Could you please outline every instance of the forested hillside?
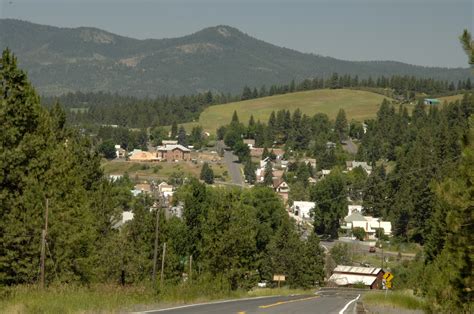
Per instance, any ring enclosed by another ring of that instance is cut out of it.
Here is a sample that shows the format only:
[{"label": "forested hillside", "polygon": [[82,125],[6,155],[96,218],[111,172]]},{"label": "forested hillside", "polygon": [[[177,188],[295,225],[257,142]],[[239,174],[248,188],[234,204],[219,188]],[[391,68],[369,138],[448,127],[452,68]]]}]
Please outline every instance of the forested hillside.
[{"label": "forested hillside", "polygon": [[83,27],[74,29],[40,25],[17,20],[4,19],[0,21],[0,50],[8,47],[19,57],[22,67],[26,69],[31,79],[41,94],[54,95],[77,91],[90,92],[103,91],[141,97],[171,94],[180,95],[208,91],[226,93],[237,93],[245,86],[259,86],[264,82],[269,85],[286,83],[292,78],[298,81],[313,77],[326,78],[333,73],[357,75],[362,78],[398,75],[412,75],[420,77],[451,81],[464,80],[471,76],[468,69],[429,68],[390,61],[380,61],[352,62],[311,54],[305,54],[289,49],[278,47],[254,38],[232,27],[223,25],[207,28],[190,35],[179,38],[138,40],[110,33],[99,29]]}]

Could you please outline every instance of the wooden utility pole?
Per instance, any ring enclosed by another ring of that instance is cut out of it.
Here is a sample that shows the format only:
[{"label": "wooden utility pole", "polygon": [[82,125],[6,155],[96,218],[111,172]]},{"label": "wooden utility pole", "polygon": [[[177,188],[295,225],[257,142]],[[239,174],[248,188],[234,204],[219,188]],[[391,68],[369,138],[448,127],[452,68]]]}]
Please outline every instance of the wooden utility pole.
[{"label": "wooden utility pole", "polygon": [[49,200],[50,199],[46,198],[45,219],[45,226],[43,230],[42,231],[41,248],[40,263],[40,288],[42,289],[44,288],[45,278],[45,256],[46,240],[48,225],[48,214]]},{"label": "wooden utility pole", "polygon": [[190,285],[192,281],[192,259],[193,261],[192,253],[189,258],[189,281]]},{"label": "wooden utility pole", "polygon": [[160,210],[161,209],[157,208],[156,213],[156,217],[155,236],[154,248],[153,267],[152,280],[154,286],[156,283],[156,273],[157,263],[158,247],[159,227],[159,218]]},{"label": "wooden utility pole", "polygon": [[164,243],[163,248],[162,260],[161,267],[161,271],[160,284],[161,288],[163,286],[164,274],[165,259],[166,251],[166,243]]}]

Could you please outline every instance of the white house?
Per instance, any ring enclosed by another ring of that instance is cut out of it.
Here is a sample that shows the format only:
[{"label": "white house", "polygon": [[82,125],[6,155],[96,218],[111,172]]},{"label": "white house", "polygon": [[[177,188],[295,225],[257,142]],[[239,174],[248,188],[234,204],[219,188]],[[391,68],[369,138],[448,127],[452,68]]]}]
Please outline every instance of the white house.
[{"label": "white house", "polygon": [[347,216],[351,215],[352,214],[357,212],[358,213],[362,213],[362,209],[363,209],[362,205],[348,205],[348,212]]},{"label": "white house", "polygon": [[134,213],[131,211],[123,211],[121,216],[121,220],[120,220],[112,226],[114,227],[112,228],[119,228],[125,224],[127,222],[133,220],[134,216]]},{"label": "white house", "polygon": [[126,157],[126,153],[125,149],[121,148],[122,147],[118,144],[116,145],[115,146],[116,158],[124,158]]},{"label": "white house", "polygon": [[368,165],[367,162],[350,161],[346,161],[346,165],[347,171],[351,171],[356,168],[359,167],[360,167],[366,171],[367,175],[370,175],[372,171],[372,166]]},{"label": "white house", "polygon": [[380,218],[376,218],[371,216],[364,216],[358,212],[354,212],[344,218],[345,225],[340,226],[342,229],[351,230],[357,227],[364,229],[367,239],[375,239],[376,230],[379,228],[384,228],[384,234],[390,236],[392,229],[391,222],[384,221]]},{"label": "white house", "polygon": [[321,172],[321,178],[325,178],[327,176],[331,173],[331,170],[326,169],[322,169]]},{"label": "white house", "polygon": [[312,211],[316,206],[315,202],[301,201],[294,201],[291,210],[295,215],[301,218],[310,218],[311,209]]},{"label": "white house", "polygon": [[255,146],[255,140],[253,139],[244,139],[243,141],[245,145],[246,143],[251,151]]}]

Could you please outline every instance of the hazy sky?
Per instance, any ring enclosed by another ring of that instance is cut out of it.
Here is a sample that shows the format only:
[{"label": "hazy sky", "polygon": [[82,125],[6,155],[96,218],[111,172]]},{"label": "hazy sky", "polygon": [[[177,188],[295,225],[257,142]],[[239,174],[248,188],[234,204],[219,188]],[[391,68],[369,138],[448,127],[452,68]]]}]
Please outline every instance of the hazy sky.
[{"label": "hazy sky", "polygon": [[157,0],[153,1],[133,0],[55,0],[0,0],[0,17],[21,19],[43,24],[66,27],[89,26],[101,28],[117,34],[138,38],[155,38],[176,37],[192,33],[206,27],[222,24],[233,26],[250,35],[274,44],[305,52],[309,52],[349,60],[394,60],[420,65],[456,67],[467,67],[467,59],[460,47],[458,37],[464,28],[474,29],[474,0],[292,0],[239,0],[202,1],[196,0]]}]

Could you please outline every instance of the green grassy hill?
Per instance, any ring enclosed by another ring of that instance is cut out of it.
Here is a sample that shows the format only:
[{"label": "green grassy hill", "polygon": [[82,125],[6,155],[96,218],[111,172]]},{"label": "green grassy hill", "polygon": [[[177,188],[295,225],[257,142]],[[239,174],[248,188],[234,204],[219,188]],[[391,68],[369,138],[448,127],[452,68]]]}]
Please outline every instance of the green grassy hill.
[{"label": "green grassy hill", "polygon": [[[283,109],[287,109],[292,112],[298,108],[304,113],[311,116],[317,113],[326,113],[331,119],[335,118],[340,108],[345,110],[348,120],[357,120],[361,121],[368,118],[374,117],[382,100],[387,97],[378,94],[366,91],[343,89],[331,90],[330,89],[307,91],[267,97],[213,106],[206,108],[199,118],[199,123],[206,131],[214,133],[217,128],[230,122],[234,110],[236,110],[241,122],[247,123],[252,113],[255,119],[266,123],[270,115],[273,110],[277,111]],[[190,123],[187,128],[198,123]]]}]

